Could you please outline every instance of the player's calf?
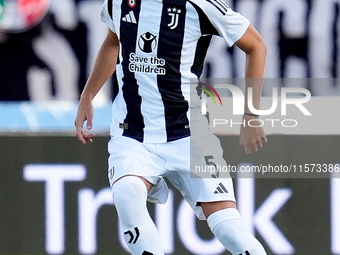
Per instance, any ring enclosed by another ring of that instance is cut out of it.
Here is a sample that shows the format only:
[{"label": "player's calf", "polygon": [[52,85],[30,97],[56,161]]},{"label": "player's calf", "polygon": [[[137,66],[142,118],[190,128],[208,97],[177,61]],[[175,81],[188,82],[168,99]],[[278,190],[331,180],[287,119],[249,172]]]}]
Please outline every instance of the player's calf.
[{"label": "player's calf", "polygon": [[213,213],[208,217],[207,221],[210,228],[216,237],[224,246],[227,249],[234,255],[267,255],[264,249],[258,240],[248,231],[244,225],[240,215],[237,209],[233,208],[228,208],[226,209],[220,210]]},{"label": "player's calf", "polygon": [[145,184],[139,177],[133,176],[126,176],[115,183],[112,188],[114,203],[121,223],[125,241],[131,252],[136,255],[164,255],[160,238],[157,229],[150,216],[146,207],[147,191]]}]

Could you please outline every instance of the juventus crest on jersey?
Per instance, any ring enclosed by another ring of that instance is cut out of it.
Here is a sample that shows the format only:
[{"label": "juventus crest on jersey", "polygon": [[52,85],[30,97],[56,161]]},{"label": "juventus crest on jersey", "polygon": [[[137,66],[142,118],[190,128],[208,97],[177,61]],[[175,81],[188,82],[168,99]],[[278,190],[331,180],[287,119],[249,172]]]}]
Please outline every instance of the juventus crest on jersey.
[{"label": "juventus crest on jersey", "polygon": [[221,0],[105,0],[101,16],[103,21],[116,33],[120,42],[120,49],[118,62],[116,70],[119,87],[119,92],[113,103],[111,134],[127,136],[148,143],[161,143],[176,140],[190,135],[190,124],[188,113],[190,106],[190,79],[199,77],[202,71],[204,58],[212,36],[215,35],[222,36],[231,47],[244,33],[249,25],[249,21],[239,14],[233,11]]}]

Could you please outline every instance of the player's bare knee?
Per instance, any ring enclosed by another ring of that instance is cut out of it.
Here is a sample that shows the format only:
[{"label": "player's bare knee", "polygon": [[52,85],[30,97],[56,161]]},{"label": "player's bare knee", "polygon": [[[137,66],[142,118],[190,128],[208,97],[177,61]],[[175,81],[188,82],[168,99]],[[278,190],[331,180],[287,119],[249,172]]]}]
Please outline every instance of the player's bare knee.
[{"label": "player's bare knee", "polygon": [[215,202],[202,202],[201,205],[203,212],[206,218],[208,218],[211,214],[220,210],[226,209],[229,208],[236,208],[236,203],[233,201],[217,201]]}]

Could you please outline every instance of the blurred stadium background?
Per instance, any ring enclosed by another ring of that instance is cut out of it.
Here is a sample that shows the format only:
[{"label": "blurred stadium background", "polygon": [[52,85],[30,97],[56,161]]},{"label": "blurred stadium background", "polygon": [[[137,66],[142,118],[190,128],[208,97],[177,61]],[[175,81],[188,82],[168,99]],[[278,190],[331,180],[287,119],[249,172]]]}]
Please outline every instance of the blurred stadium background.
[{"label": "blurred stadium background", "polygon": [[[74,135],[73,125],[78,99],[107,28],[99,19],[102,0],[0,0],[0,166],[1,170],[0,187],[0,254],[128,254],[118,231],[119,227],[106,177],[108,130],[110,118],[110,105],[113,93],[112,82],[108,82],[95,99],[95,141],[85,146],[79,144]],[[296,79],[300,82],[282,82],[281,86],[299,86],[310,91],[313,97],[312,109],[323,108],[315,114],[323,118],[322,125],[310,125],[302,131],[293,133],[271,132],[268,143],[258,154],[246,157],[238,144],[238,138],[233,130],[229,130],[228,134],[218,131],[229,163],[240,168],[241,166],[267,164],[275,165],[340,164],[339,108],[340,84],[340,0],[231,0],[226,3],[248,17],[265,39],[268,49],[266,77],[276,79]],[[340,178],[256,178],[235,178],[235,188],[240,210],[248,227],[263,243],[269,254],[323,255],[340,254]],[[177,192],[170,186],[169,200],[165,206],[150,205],[150,210],[161,233],[166,254],[227,254],[211,235],[205,224],[196,220],[193,214]],[[244,58],[240,51],[234,48],[228,49],[222,39],[215,37],[208,53],[203,77],[235,78],[242,77]],[[264,86],[263,96],[271,96],[271,86]]]}]

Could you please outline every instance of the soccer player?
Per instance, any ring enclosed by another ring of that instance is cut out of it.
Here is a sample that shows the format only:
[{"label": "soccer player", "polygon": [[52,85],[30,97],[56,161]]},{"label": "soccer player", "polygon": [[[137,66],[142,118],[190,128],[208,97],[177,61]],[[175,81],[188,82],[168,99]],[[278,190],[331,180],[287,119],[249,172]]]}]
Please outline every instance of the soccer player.
[{"label": "soccer player", "polygon": [[[137,255],[164,254],[159,234],[147,210],[146,201],[165,203],[168,192],[164,176],[180,191],[199,219],[206,220],[215,237],[234,255],[261,255],[266,254],[262,246],[246,228],[237,209],[231,178],[193,178],[190,174],[190,164],[201,165],[225,165],[219,141],[208,128],[207,120],[201,113],[200,107],[194,104],[197,93],[190,93],[193,79],[198,79],[202,71],[203,62],[212,35],[222,36],[230,47],[234,44],[246,53],[245,86],[253,88],[253,105],[258,110],[265,64],[266,47],[261,37],[246,18],[235,12],[221,0],[105,0],[101,15],[102,19],[109,27],[107,36],[103,42],[92,71],[81,96],[75,122],[77,138],[83,143],[91,142],[94,135],[84,131],[83,126],[86,120],[87,130],[92,128],[93,111],[92,100],[106,81],[116,72],[119,89],[112,106],[112,117],[110,130],[111,138],[108,146],[109,154],[109,179],[115,205],[122,227],[126,243],[132,253]],[[262,128],[241,125],[240,142],[248,155],[257,151],[267,140]],[[252,126],[256,126],[257,116],[251,113],[246,102],[244,121],[252,120]]]}]

